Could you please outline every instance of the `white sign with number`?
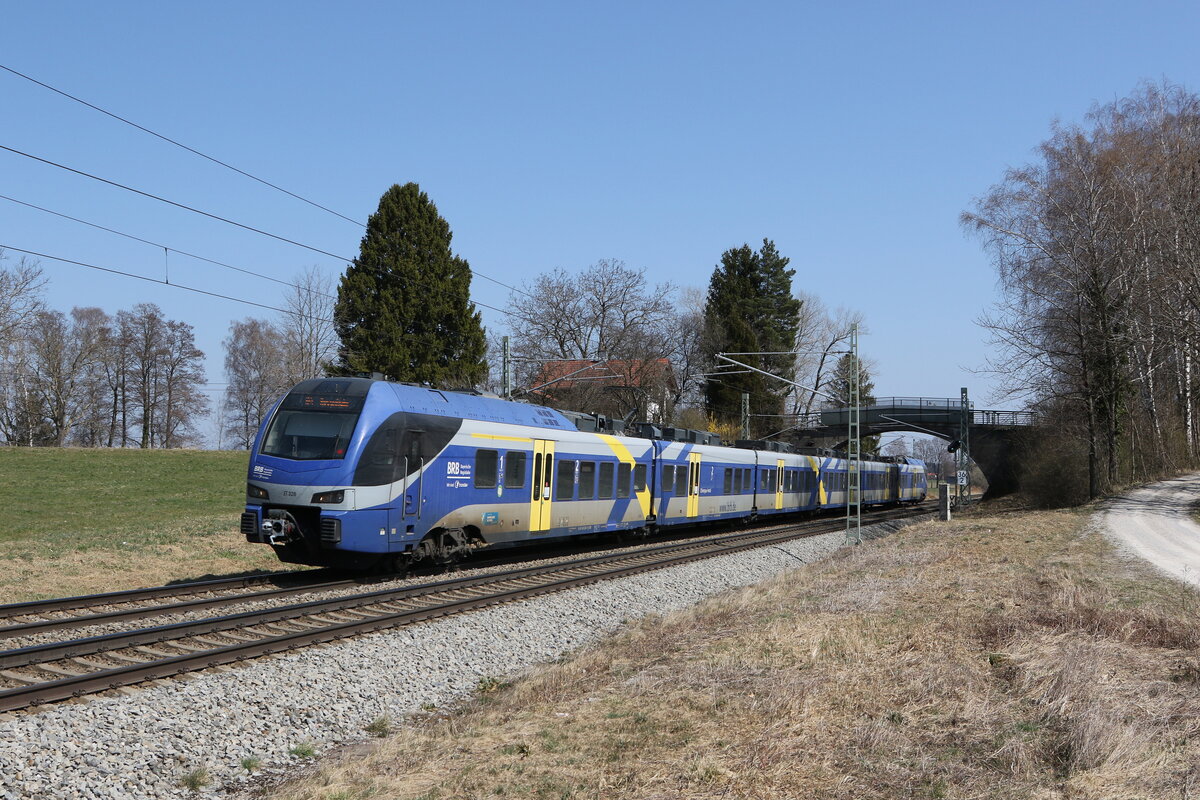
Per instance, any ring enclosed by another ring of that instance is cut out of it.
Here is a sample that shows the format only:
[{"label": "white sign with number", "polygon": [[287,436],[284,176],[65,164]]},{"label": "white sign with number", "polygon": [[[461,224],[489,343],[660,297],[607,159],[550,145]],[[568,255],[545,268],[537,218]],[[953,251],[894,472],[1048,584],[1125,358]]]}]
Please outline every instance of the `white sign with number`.
[{"label": "white sign with number", "polygon": [[964,486],[968,485],[968,472],[964,470],[957,471],[957,485]]}]

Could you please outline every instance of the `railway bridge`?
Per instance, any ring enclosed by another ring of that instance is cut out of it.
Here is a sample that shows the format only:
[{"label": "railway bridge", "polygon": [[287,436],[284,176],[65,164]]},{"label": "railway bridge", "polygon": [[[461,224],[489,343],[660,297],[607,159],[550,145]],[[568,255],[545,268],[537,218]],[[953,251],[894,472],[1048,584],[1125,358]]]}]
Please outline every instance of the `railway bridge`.
[{"label": "railway bridge", "polygon": [[[958,440],[964,421],[967,429],[969,455],[978,464],[988,481],[987,497],[996,497],[1011,493],[1017,489],[1017,461],[1019,445],[1034,424],[1035,414],[1025,411],[979,410],[957,398],[892,397],[875,399],[873,404],[860,408],[860,425],[864,436],[889,432],[912,431],[934,434],[949,441]],[[800,433],[828,440],[845,441],[850,411],[842,408],[825,410],[812,415]]]}]

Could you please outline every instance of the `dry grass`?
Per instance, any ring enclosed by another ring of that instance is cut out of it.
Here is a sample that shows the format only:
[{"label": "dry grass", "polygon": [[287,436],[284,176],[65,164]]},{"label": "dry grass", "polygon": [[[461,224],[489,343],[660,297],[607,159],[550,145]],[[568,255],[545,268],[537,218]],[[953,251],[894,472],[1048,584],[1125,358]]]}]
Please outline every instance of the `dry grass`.
[{"label": "dry grass", "polygon": [[693,610],[643,622],[611,641],[488,692],[456,713],[429,713],[352,757],[329,759],[312,775],[267,793],[276,800],[327,800],[423,798],[968,798],[1185,798],[1200,795],[1200,652],[1200,606],[1194,593],[1115,556],[1103,539],[1085,529],[1086,516],[1068,512],[1017,513],[977,511],[948,525],[925,524],[755,587],[723,595]]},{"label": "dry grass", "polygon": [[269,548],[248,544],[238,530],[224,518],[200,534],[190,525],[172,533],[173,543],[151,548],[132,545],[64,552],[51,556],[30,556],[0,560],[0,603],[19,602],[41,598],[98,593],[159,585],[182,580],[194,580],[259,571],[277,571],[295,567],[281,564]]}]

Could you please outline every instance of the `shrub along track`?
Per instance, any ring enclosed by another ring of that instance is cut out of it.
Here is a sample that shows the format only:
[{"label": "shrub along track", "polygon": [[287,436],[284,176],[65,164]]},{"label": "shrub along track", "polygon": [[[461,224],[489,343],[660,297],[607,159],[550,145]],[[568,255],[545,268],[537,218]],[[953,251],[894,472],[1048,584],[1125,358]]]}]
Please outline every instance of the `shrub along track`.
[{"label": "shrub along track", "polygon": [[[392,588],[224,616],[0,651],[0,679],[10,687],[0,690],[0,713],[215,667],[365,633],[405,625],[693,561],[836,531],[845,524],[841,518],[763,528],[736,534],[517,569],[402,588]],[[863,517],[873,523],[930,515],[928,507],[892,509]],[[275,589],[261,594],[284,596],[314,587]],[[184,603],[221,603],[211,598]],[[150,616],[152,609],[141,609],[139,616]]]}]

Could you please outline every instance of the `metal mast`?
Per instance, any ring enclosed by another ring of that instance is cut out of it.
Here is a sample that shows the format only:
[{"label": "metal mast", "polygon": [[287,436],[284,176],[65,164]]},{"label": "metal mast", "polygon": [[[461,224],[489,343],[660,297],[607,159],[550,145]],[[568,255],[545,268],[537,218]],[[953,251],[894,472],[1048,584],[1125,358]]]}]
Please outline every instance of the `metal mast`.
[{"label": "metal mast", "polygon": [[860,370],[858,352],[858,324],[853,323],[850,330],[850,364],[848,412],[847,475],[847,501],[846,534],[847,542],[861,544],[861,483]]},{"label": "metal mast", "polygon": [[[956,477],[958,501],[959,506],[964,505],[970,501],[970,470],[969,447],[969,425],[971,418],[971,414],[967,387],[962,387],[960,393],[960,412],[959,439],[960,445],[955,454],[956,458]],[[964,485],[966,488],[964,496]]]},{"label": "metal mast", "polygon": [[503,336],[502,341],[502,383],[501,396],[506,400],[512,399],[512,371],[510,347],[510,341],[508,336]]}]

